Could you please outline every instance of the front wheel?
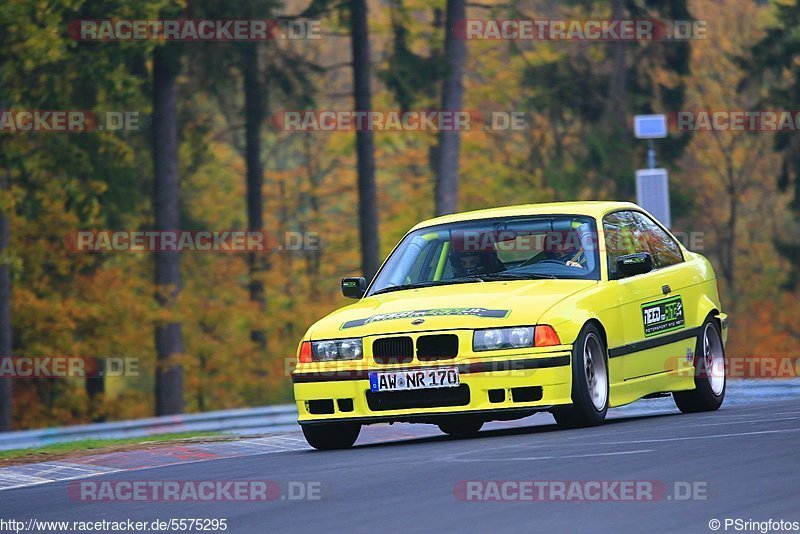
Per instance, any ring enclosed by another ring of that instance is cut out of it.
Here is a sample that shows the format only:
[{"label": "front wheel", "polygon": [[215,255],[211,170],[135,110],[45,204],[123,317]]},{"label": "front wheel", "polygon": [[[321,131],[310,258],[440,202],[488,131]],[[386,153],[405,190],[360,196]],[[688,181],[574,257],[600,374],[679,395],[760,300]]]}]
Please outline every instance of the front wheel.
[{"label": "front wheel", "polygon": [[309,445],[318,450],[326,450],[343,449],[351,447],[355,442],[360,432],[361,425],[356,423],[317,423],[319,424],[302,425],[302,430],[305,438]]},{"label": "front wheel", "polygon": [[587,324],[582,330],[573,346],[572,357],[572,406],[554,411],[553,415],[557,423],[561,426],[569,428],[600,425],[604,420],[608,409],[609,385],[607,358],[607,351],[598,328],[592,324]]},{"label": "front wheel", "polygon": [[724,349],[718,327],[714,319],[708,318],[701,328],[701,334],[698,338],[696,349],[694,365],[695,369],[695,389],[688,391],[673,392],[673,398],[680,411],[684,413],[691,413],[716,410],[720,407],[724,399],[726,384]]}]

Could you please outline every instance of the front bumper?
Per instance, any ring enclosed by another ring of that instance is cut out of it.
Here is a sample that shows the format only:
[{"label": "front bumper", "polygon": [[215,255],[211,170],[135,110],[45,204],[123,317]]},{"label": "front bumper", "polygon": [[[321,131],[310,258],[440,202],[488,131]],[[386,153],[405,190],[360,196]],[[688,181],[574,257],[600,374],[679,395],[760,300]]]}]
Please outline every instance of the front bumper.
[{"label": "front bumper", "polygon": [[[300,424],[353,421],[365,424],[400,421],[415,422],[435,422],[443,417],[451,415],[478,415],[488,420],[517,418],[554,407],[571,404],[571,351],[563,346],[564,350],[508,357],[469,359],[456,362],[443,362],[335,370],[316,371],[296,370],[292,376]],[[454,367],[459,367],[460,387],[396,392],[371,393],[368,372]]]}]

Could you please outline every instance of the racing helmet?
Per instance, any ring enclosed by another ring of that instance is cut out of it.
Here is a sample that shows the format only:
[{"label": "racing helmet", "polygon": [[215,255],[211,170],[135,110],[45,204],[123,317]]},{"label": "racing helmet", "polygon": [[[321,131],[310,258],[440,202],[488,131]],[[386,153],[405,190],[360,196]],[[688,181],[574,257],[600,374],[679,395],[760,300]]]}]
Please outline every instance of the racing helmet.
[{"label": "racing helmet", "polygon": [[497,256],[494,250],[483,251],[452,251],[449,256],[449,260],[455,277],[459,277],[492,273],[501,270]]}]

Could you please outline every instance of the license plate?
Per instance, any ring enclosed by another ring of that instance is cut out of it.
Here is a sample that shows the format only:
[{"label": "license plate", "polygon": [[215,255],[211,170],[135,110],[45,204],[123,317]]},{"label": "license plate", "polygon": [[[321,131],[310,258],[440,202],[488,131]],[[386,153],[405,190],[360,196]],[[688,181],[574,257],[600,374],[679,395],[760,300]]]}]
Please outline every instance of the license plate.
[{"label": "license plate", "polygon": [[440,367],[442,368],[387,372],[369,372],[370,387],[372,392],[397,391],[440,388],[447,387],[456,387],[460,385],[458,367]]}]

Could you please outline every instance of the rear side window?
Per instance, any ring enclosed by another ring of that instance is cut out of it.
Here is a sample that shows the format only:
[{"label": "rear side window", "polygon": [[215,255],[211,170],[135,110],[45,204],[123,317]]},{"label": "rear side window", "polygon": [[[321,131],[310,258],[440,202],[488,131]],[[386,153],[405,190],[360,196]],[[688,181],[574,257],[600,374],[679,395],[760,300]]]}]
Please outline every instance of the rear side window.
[{"label": "rear side window", "polygon": [[656,269],[667,267],[682,262],[683,258],[681,250],[676,241],[648,216],[639,212],[633,212],[636,223],[654,260],[654,265]]}]

